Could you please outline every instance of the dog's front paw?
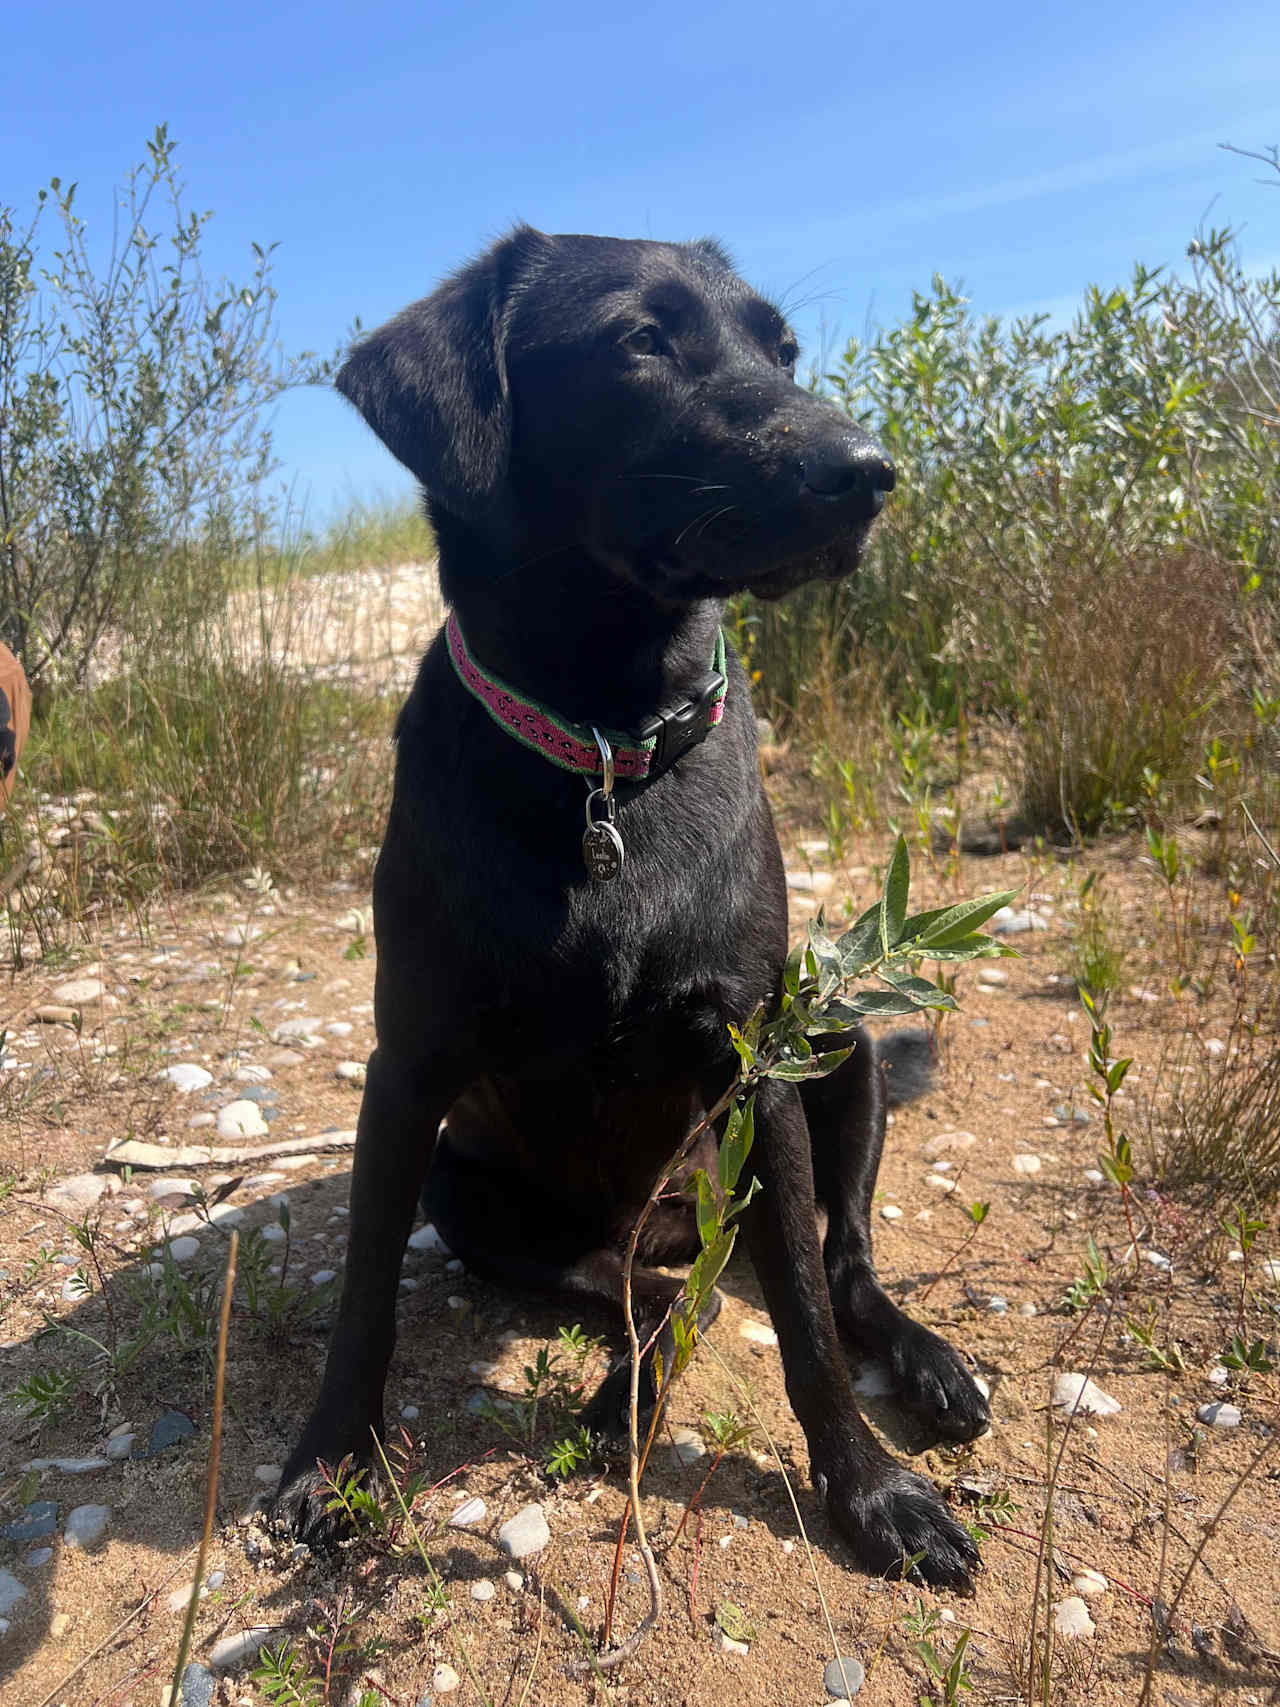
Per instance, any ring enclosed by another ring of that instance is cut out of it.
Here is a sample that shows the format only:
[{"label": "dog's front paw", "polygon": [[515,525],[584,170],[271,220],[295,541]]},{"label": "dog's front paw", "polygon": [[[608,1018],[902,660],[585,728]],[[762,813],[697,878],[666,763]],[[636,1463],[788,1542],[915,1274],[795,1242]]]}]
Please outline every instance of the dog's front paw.
[{"label": "dog's front paw", "polygon": [[927,1480],[890,1462],[870,1486],[861,1477],[844,1477],[838,1482],[816,1471],[815,1484],[824,1497],[833,1522],[848,1541],[861,1568],[878,1576],[906,1575],[933,1587],[967,1591],[981,1563],[978,1550],[967,1530],[952,1515],[936,1489]]},{"label": "dog's front paw", "polygon": [[286,1464],[277,1490],[269,1505],[271,1519],[315,1551],[327,1551],[352,1531],[350,1519],[337,1492],[337,1486],[349,1486],[356,1477],[360,1486],[367,1486],[374,1474],[372,1433],[367,1426],[357,1440],[354,1428],[335,1430],[318,1426],[314,1417]]},{"label": "dog's front paw", "polygon": [[887,1348],[888,1360],[896,1392],[903,1405],[937,1440],[958,1443],[974,1440],[990,1427],[989,1405],[959,1355],[940,1337],[903,1317],[903,1330]]}]

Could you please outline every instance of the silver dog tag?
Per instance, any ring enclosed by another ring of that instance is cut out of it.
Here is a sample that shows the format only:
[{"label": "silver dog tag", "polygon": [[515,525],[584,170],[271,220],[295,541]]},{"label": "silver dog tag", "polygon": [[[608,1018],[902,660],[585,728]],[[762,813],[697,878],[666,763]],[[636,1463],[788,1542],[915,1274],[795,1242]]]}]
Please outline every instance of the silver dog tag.
[{"label": "silver dog tag", "polygon": [[[618,810],[613,801],[613,796],[602,789],[594,789],[587,797],[587,826],[582,837],[582,860],[593,883],[611,883],[621,870],[626,856],[623,840],[614,826],[613,819]],[[600,806],[605,815],[597,819],[593,810]]]},{"label": "silver dog tag", "polygon": [[[582,838],[582,849],[585,867],[590,878],[597,882],[611,882],[617,878],[624,864],[625,852],[623,841],[613,821],[616,811],[614,799],[602,790],[595,790],[587,797],[586,808],[587,827]],[[598,804],[603,808],[604,816],[600,818],[593,817],[593,809]]]},{"label": "silver dog tag", "polygon": [[590,879],[599,882],[610,882],[617,878],[623,867],[626,852],[621,837],[614,825],[607,822],[594,822],[584,834],[582,846],[585,866]]}]

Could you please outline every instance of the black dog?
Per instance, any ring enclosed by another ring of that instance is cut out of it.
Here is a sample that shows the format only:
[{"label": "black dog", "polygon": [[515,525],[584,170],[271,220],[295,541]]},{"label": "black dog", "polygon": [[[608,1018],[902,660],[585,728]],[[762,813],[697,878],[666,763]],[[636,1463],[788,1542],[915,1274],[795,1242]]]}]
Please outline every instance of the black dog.
[{"label": "black dog", "polygon": [[[304,1538],[326,1538],[315,1460],[369,1459],[371,1427],[380,1430],[400,1262],[418,1199],[469,1269],[520,1285],[620,1296],[621,1247],[662,1165],[734,1076],[727,1026],[776,994],[788,943],[784,867],[760,783],[748,683],[718,642],[721,597],[742,587],[774,598],[812,578],[848,575],[895,475],[883,452],[834,408],[794,384],[795,341],[779,312],[739,279],[719,246],[544,235],[523,227],[355,347],[337,384],[425,489],[452,623],[430,648],[399,722],[395,794],[375,880],[377,1037],[359,1121],[344,1290],[318,1402],[283,1477],[280,1503]],[[808,1439],[814,1482],[861,1565],[883,1573],[915,1554],[930,1583],[964,1585],[978,1555],[931,1485],[884,1454],[859,1415],[839,1336],[892,1365],[901,1399],[943,1438],[968,1441],[987,1426],[986,1406],[957,1355],[888,1300],[873,1274],[868,1216],[884,1132],[885,1089],[871,1039],[859,1030],[851,1058],[831,1076],[796,1087],[768,1080],[759,1091],[751,1166],[763,1188],[742,1226],[780,1341],[789,1398]],[[691,1215],[678,1200],[651,1221],[639,1253],[646,1265],[689,1260],[697,1249]],[[594,1425],[616,1428],[625,1382],[615,1370],[589,1412]],[[656,1319],[674,1291],[671,1279],[646,1269],[636,1283]],[[608,743],[619,780],[610,794],[601,754]],[[816,1205],[828,1211],[825,1247],[816,1232]]]}]

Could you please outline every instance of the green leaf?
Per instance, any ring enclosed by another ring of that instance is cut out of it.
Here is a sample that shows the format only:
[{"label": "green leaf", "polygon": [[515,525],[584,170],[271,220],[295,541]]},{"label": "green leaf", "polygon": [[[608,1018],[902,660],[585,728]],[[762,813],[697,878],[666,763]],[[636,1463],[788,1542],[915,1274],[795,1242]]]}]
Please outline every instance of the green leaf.
[{"label": "green leaf", "polygon": [[841,935],[837,942],[844,977],[855,977],[881,958],[881,903],[877,902],[863,913],[848,930]]},{"label": "green leaf", "polygon": [[717,1624],[730,1640],[748,1643],[756,1639],[757,1629],[738,1605],[726,1600],[715,1608],[714,1617]]},{"label": "green leaf", "polygon": [[880,923],[880,939],[882,952],[886,955],[900,941],[905,922],[909,885],[909,856],[905,836],[900,834],[898,838],[885,880]]},{"label": "green leaf", "polygon": [[855,1012],[859,1019],[866,1018],[906,1017],[917,1011],[916,1003],[895,991],[868,990],[856,992],[849,1000],[848,1007]]},{"label": "green leaf", "polygon": [[733,1193],[754,1140],[754,1095],[741,1105],[735,1105],[730,1114],[724,1138],[719,1148],[718,1169],[720,1184],[726,1193]]},{"label": "green leaf", "polygon": [[698,1169],[693,1177],[696,1191],[696,1222],[700,1241],[704,1248],[713,1242],[720,1228],[720,1216],[719,1205],[707,1174],[704,1169]]},{"label": "green leaf", "polygon": [[686,1293],[692,1300],[701,1300],[709,1294],[727,1263],[732,1252],[737,1234],[737,1227],[722,1230],[702,1251],[692,1266],[686,1284]]},{"label": "green leaf", "polygon": [[954,998],[931,981],[912,974],[899,972],[885,967],[880,974],[884,981],[905,998],[916,1008],[928,1008],[954,1011],[957,1006]]},{"label": "green leaf", "polygon": [[904,944],[909,942],[914,949],[950,946],[974,932],[1001,907],[1007,905],[1016,897],[1017,890],[987,895],[928,913],[916,915],[904,923],[901,939]]},{"label": "green leaf", "polygon": [[783,987],[787,994],[794,997],[799,989],[806,945],[799,943],[793,947],[787,957],[783,971]]}]

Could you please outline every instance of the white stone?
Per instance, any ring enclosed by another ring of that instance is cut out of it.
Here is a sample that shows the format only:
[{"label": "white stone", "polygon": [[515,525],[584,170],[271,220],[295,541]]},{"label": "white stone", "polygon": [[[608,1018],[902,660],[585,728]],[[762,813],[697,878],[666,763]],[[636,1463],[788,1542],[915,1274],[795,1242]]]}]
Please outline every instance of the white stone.
[{"label": "white stone", "polygon": [[905,1212],[896,1204],[886,1204],[880,1208],[880,1215],[882,1219],[891,1222],[903,1219]]},{"label": "white stone", "polygon": [[1119,1402],[1106,1393],[1084,1374],[1076,1372],[1062,1372],[1055,1380],[1052,1400],[1054,1408],[1069,1414],[1110,1415],[1118,1412],[1123,1408]]},{"label": "white stone", "polygon": [[284,1242],[288,1236],[286,1230],[277,1222],[273,1222],[263,1225],[260,1229],[261,1237],[268,1242]]},{"label": "white stone", "polygon": [[194,1179],[163,1176],[152,1181],[148,1188],[148,1193],[152,1200],[159,1200],[174,1195],[193,1196],[197,1189],[197,1183]]},{"label": "white stone", "polygon": [[498,1542],[503,1551],[512,1559],[521,1559],[541,1551],[550,1543],[551,1535],[541,1504],[533,1503],[524,1507],[498,1531]]},{"label": "white stone", "polygon": [[353,1060],[344,1060],[338,1062],[335,1068],[335,1077],[343,1081],[358,1084],[364,1084],[367,1073],[367,1063]]},{"label": "white stone", "polygon": [[320,1286],[328,1283],[337,1278],[336,1270],[323,1268],[314,1272],[310,1277],[311,1285]]},{"label": "white stone", "polygon": [[707,1446],[700,1433],[693,1429],[683,1426],[676,1426],[671,1431],[671,1442],[669,1457],[672,1467],[679,1469],[687,1467],[697,1463],[707,1455]]},{"label": "white stone", "polygon": [[55,988],[52,993],[55,1002],[71,1006],[77,1006],[100,1000],[105,992],[105,987],[99,978],[83,977],[71,980]]},{"label": "white stone", "polygon": [[321,1040],[314,1028],[319,1022],[310,1016],[296,1016],[282,1022],[274,1028],[271,1034],[272,1041],[278,1044],[300,1043],[305,1047],[314,1046]]},{"label": "white stone", "polygon": [[335,1020],[325,1024],[324,1029],[326,1034],[336,1037],[345,1037],[351,1035],[354,1029],[353,1023],[347,1021]]},{"label": "white stone", "polygon": [[251,1100],[236,1100],[220,1109],[217,1118],[217,1132],[225,1137],[255,1137],[267,1135],[269,1128],[257,1103]]},{"label": "white stone", "polygon": [[438,1252],[447,1253],[447,1247],[432,1223],[427,1223],[410,1235],[407,1242],[409,1247],[420,1252]]},{"label": "white stone", "polygon": [[1106,1593],[1108,1588],[1107,1578],[1101,1573],[1090,1568],[1081,1568],[1072,1576],[1071,1585],[1078,1595],[1087,1600],[1100,1597]]},{"label": "white stone", "polygon": [[1007,985],[1009,981],[1007,972],[997,966],[981,966],[977,974],[977,982],[981,985],[991,987],[1002,987]]},{"label": "white stone", "polygon": [[493,1583],[487,1579],[478,1579],[472,1585],[470,1591],[471,1598],[479,1602],[487,1602],[493,1599],[496,1591]]},{"label": "white stone", "polygon": [[186,1094],[205,1088],[213,1083],[213,1074],[197,1063],[176,1063],[160,1070],[157,1074],[157,1079],[168,1083],[181,1093]]},{"label": "white stone", "polygon": [[238,948],[244,947],[261,937],[262,933],[259,929],[251,925],[245,923],[233,925],[225,932],[222,938],[222,944],[227,947]]},{"label": "white stone", "polygon": [[180,1265],[184,1264],[194,1258],[200,1248],[199,1241],[192,1237],[186,1236],[172,1239],[166,1247],[169,1256]]},{"label": "white stone", "polygon": [[767,1347],[776,1347],[778,1343],[777,1334],[771,1325],[748,1318],[739,1323],[739,1335],[752,1343]]},{"label": "white stone", "polygon": [[435,1666],[432,1675],[432,1689],[436,1694],[441,1695],[451,1693],[459,1688],[461,1680],[459,1674],[449,1663],[441,1662]]},{"label": "white stone", "polygon": [[1224,1401],[1216,1401],[1199,1407],[1196,1414],[1198,1421],[1215,1428],[1228,1429],[1239,1427],[1242,1420],[1242,1413],[1239,1408]]},{"label": "white stone", "polygon": [[524,1577],[518,1572],[512,1570],[505,1573],[503,1579],[506,1586],[513,1592],[519,1592],[524,1586]]},{"label": "white stone", "polygon": [[1207,1379],[1211,1385],[1220,1387],[1226,1385],[1230,1378],[1230,1372],[1224,1365],[1216,1365],[1208,1371]]},{"label": "white stone", "polygon": [[1012,1164],[1014,1171],[1020,1175],[1029,1176],[1039,1173],[1042,1166],[1041,1159],[1037,1155],[1029,1153],[1017,1153],[1013,1158]]},{"label": "white stone", "polygon": [[944,1174],[932,1171],[925,1176],[926,1184],[945,1193],[953,1193],[957,1187],[957,1182]]},{"label": "white stone", "polygon": [[1080,1638],[1096,1635],[1096,1629],[1084,1600],[1078,1596],[1069,1596],[1054,1604],[1053,1623],[1055,1633],[1066,1638]]},{"label": "white stone", "polygon": [[64,1542],[67,1547],[87,1549],[93,1547],[105,1534],[110,1518],[110,1510],[107,1506],[98,1504],[86,1504],[74,1508],[68,1514],[64,1528]]},{"label": "white stone", "polygon": [[1090,1184],[1102,1184],[1105,1178],[1104,1174],[1099,1170],[1095,1168],[1086,1168],[1083,1172],[1083,1176]]},{"label": "white stone", "polygon": [[252,1062],[241,1062],[236,1067],[232,1076],[237,1082],[246,1083],[264,1083],[270,1080],[273,1076],[270,1068],[260,1063]]},{"label": "white stone", "polygon": [[106,1444],[105,1453],[109,1460],[121,1460],[126,1459],[130,1456],[136,1436],[133,1432],[127,1432],[111,1438]]},{"label": "white stone", "polygon": [[227,1637],[215,1644],[208,1656],[209,1664],[216,1670],[232,1670],[255,1658],[261,1649],[275,1633],[270,1626],[256,1626],[249,1628],[234,1636]]},{"label": "white stone", "polygon": [[714,1639],[719,1650],[724,1653],[744,1657],[749,1655],[749,1644],[730,1637],[717,1625],[714,1634]]},{"label": "white stone", "polygon": [[455,1510],[447,1520],[447,1526],[455,1528],[468,1528],[479,1524],[487,1514],[487,1508],[484,1500],[477,1495],[466,1501]]},{"label": "white stone", "polygon": [[922,1147],[922,1152],[926,1158],[932,1159],[970,1150],[977,1144],[977,1138],[973,1133],[961,1130],[949,1130],[937,1134],[926,1141]]}]

